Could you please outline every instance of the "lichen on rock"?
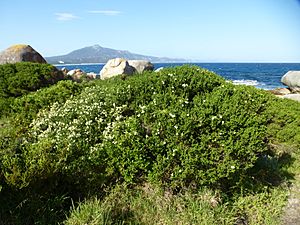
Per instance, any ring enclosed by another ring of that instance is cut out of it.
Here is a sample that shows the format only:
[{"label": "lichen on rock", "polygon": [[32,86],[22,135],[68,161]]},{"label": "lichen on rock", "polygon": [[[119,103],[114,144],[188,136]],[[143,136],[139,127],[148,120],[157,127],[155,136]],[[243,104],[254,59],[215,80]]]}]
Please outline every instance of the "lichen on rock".
[{"label": "lichen on rock", "polygon": [[29,45],[23,44],[16,44],[18,45],[14,45],[1,52],[0,53],[0,64],[10,63],[25,62],[45,63],[47,63],[45,59],[35,50]]}]

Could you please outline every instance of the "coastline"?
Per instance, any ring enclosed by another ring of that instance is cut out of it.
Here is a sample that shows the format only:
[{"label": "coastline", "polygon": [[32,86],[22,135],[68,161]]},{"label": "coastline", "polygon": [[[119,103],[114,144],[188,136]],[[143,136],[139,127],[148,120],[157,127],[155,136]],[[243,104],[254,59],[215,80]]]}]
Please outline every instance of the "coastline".
[{"label": "coastline", "polygon": [[[269,90],[273,90],[277,88],[285,88],[286,86],[281,83],[281,77],[287,72],[293,70],[300,70],[300,63],[243,63],[227,62],[223,63],[215,62],[183,62],[163,63],[159,63],[153,62],[155,69],[162,67],[171,67],[180,66],[186,64],[191,65],[195,65],[209,70],[237,84],[251,85],[260,89]],[[60,69],[65,67],[69,70],[76,69],[80,69],[88,73],[92,72],[93,73],[99,74],[99,73],[105,64],[103,63],[84,63],[82,64],[55,64],[53,65]]]}]

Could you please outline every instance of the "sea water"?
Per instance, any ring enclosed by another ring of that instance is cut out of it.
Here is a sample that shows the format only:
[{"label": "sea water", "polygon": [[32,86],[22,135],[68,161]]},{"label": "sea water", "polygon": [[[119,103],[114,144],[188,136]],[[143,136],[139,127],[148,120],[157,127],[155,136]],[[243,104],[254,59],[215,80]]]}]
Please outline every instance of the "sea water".
[{"label": "sea water", "polygon": [[[285,87],[280,81],[282,76],[287,72],[293,70],[300,70],[300,63],[154,63],[155,69],[162,67],[171,67],[183,65],[185,64],[196,65],[214,72],[220,75],[226,79],[234,82],[232,83],[239,84],[250,85],[254,86],[258,88],[267,89],[273,89],[281,87]],[[93,72],[99,74],[100,70],[103,68],[104,64],[79,64],[77,65],[55,65],[59,68],[65,67],[70,70],[77,68],[82,70],[86,72]]]}]

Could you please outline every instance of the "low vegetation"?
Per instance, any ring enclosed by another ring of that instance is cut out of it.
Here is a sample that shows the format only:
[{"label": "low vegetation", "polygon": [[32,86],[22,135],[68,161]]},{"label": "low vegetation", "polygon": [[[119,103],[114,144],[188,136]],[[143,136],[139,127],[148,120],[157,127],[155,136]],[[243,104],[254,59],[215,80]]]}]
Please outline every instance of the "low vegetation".
[{"label": "low vegetation", "polygon": [[[61,81],[54,85],[30,92],[10,96],[9,108],[0,120],[0,148],[0,221],[4,224],[216,224],[278,224],[286,201],[288,182],[292,180],[295,166],[299,161],[300,132],[299,103],[287,100],[278,99],[262,90],[244,86],[236,86],[213,73],[198,67],[183,66],[174,68],[167,68],[157,73],[149,72],[127,78],[119,77],[103,81],[99,80],[80,83]],[[24,64],[28,71],[33,70],[32,64]],[[3,100],[2,105],[8,104]]]},{"label": "low vegetation", "polygon": [[43,87],[47,87],[56,83],[60,80],[65,79],[63,73],[57,70],[54,66],[47,64],[32,63],[22,62],[23,63],[7,64],[0,65],[0,112],[2,115],[7,113],[10,109],[10,105],[12,104],[13,98],[21,96],[37,90]]}]

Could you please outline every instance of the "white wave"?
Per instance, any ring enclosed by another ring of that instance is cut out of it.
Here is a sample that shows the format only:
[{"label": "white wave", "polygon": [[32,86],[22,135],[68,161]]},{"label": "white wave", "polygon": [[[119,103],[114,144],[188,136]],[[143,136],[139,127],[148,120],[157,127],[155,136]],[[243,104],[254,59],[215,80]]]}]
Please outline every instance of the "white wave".
[{"label": "white wave", "polygon": [[234,80],[231,82],[235,85],[240,85],[255,86],[260,86],[265,85],[264,83],[260,83],[256,80],[247,80],[241,79],[243,80]]}]

